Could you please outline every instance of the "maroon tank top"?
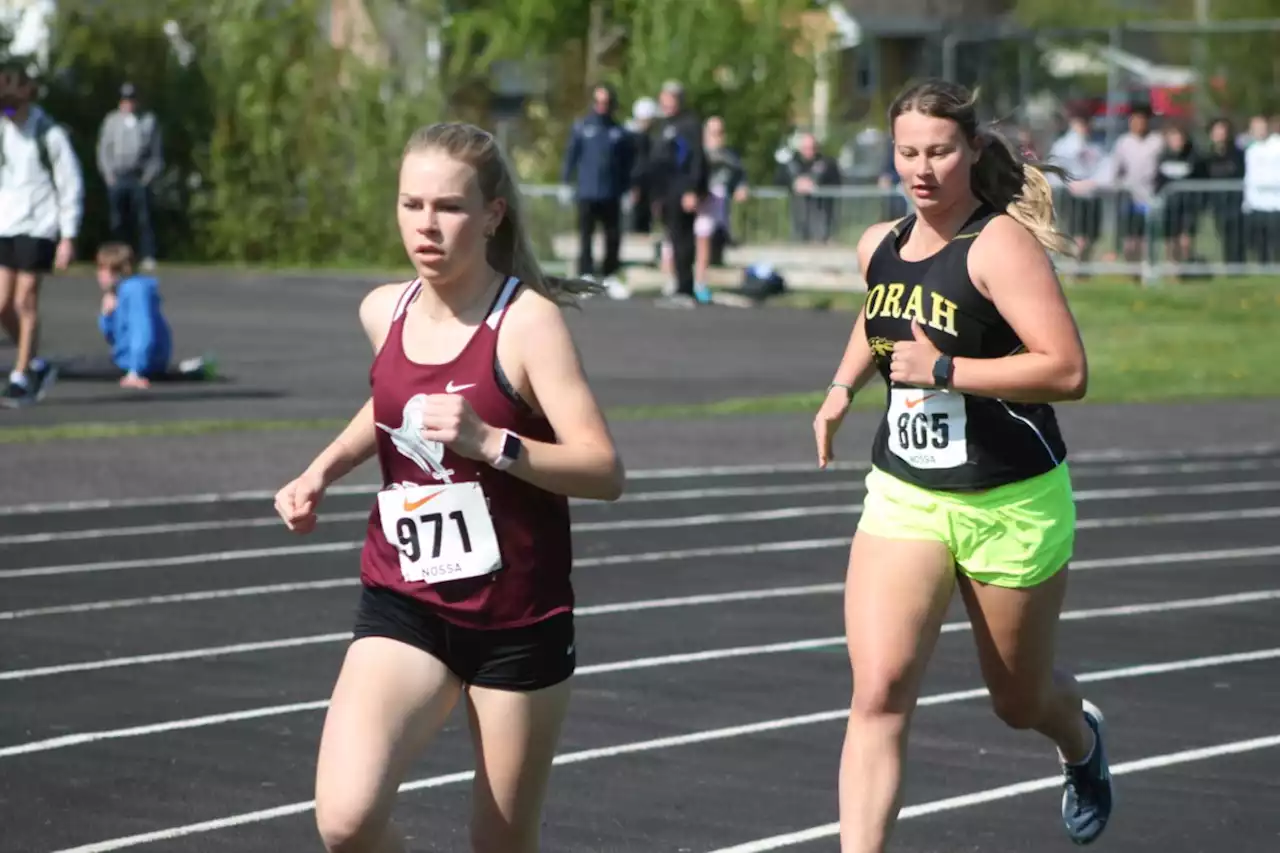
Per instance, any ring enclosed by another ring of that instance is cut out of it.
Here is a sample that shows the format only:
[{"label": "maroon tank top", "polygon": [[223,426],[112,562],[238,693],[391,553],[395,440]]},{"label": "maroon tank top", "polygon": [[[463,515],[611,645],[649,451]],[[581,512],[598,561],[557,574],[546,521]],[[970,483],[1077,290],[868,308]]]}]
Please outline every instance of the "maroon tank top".
[{"label": "maroon tank top", "polygon": [[[497,341],[506,312],[521,283],[512,276],[503,284],[487,315],[458,356],[445,364],[425,365],[410,361],[405,354],[403,339],[406,310],[423,286],[417,280],[409,284],[398,299],[387,337],[370,370],[377,448],[384,491],[405,486],[435,486],[444,483],[478,483],[487,502],[500,557],[500,566],[490,574],[431,582],[408,576],[400,561],[406,546],[387,535],[378,503],[372,508],[361,558],[361,581],[367,586],[388,588],[417,599],[454,624],[477,628],[509,628],[530,624],[573,608],[574,597],[570,579],[572,552],[568,500],[482,462],[468,459],[438,444],[417,438],[418,408],[424,395],[461,394],[484,422],[534,441],[555,442],[555,434],[547,419],[535,414],[504,382],[497,360]],[[432,536],[438,536],[435,523],[421,532],[421,548],[430,549]],[[459,535],[446,519],[440,529]],[[420,548],[417,533],[411,547]]]}]

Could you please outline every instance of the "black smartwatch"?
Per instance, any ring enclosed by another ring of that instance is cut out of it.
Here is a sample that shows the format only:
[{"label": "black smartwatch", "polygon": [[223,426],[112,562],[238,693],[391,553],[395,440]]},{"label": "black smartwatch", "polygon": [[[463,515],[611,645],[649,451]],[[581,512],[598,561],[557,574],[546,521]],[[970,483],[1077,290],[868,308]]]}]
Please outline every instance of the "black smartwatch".
[{"label": "black smartwatch", "polygon": [[942,354],[938,357],[933,367],[933,378],[935,386],[941,388],[949,388],[953,379],[954,367],[953,358],[949,355]]}]

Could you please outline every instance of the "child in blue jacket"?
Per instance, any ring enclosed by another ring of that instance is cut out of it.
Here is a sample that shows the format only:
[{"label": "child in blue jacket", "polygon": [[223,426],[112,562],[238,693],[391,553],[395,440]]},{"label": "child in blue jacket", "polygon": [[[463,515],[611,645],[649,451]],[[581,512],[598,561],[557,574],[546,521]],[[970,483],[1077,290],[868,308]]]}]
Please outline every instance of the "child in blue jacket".
[{"label": "child in blue jacket", "polygon": [[149,388],[151,379],[163,376],[168,369],[172,353],[172,337],[169,325],[162,312],[158,281],[154,277],[139,275],[135,272],[133,249],[126,244],[113,242],[102,245],[96,255],[97,277],[103,293],[98,325],[112,351],[112,362],[126,374],[119,380],[122,388]]}]

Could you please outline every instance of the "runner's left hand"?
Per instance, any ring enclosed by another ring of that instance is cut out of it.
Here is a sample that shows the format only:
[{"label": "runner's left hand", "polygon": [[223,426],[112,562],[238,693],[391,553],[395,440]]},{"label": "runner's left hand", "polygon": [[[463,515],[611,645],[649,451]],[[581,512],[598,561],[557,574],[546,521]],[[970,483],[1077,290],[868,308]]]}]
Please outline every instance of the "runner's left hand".
[{"label": "runner's left hand", "polygon": [[895,342],[890,365],[890,381],[918,387],[932,387],[934,383],[933,370],[935,362],[941,354],[928,338],[914,317],[911,321],[912,340]]},{"label": "runner's left hand", "polygon": [[422,434],[425,439],[439,441],[455,453],[470,459],[484,461],[489,459],[488,447],[495,430],[477,415],[465,398],[456,394],[428,395],[423,411],[423,427]]}]

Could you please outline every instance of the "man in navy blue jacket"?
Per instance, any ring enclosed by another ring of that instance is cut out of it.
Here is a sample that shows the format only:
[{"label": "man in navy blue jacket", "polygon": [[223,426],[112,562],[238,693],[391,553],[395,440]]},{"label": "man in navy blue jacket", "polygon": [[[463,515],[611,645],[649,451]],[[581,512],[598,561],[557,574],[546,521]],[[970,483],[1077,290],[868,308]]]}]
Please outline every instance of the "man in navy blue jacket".
[{"label": "man in navy blue jacket", "polygon": [[616,276],[620,268],[621,218],[622,198],[631,188],[632,163],[634,155],[631,134],[613,118],[617,99],[609,86],[601,85],[594,88],[592,110],[574,123],[563,165],[561,183],[571,185],[576,173],[576,196],[578,207],[580,252],[577,272],[579,276],[594,278],[593,243],[596,225],[602,224],[605,234],[605,254],[602,271],[606,288],[613,298],[626,298],[626,289]]}]

